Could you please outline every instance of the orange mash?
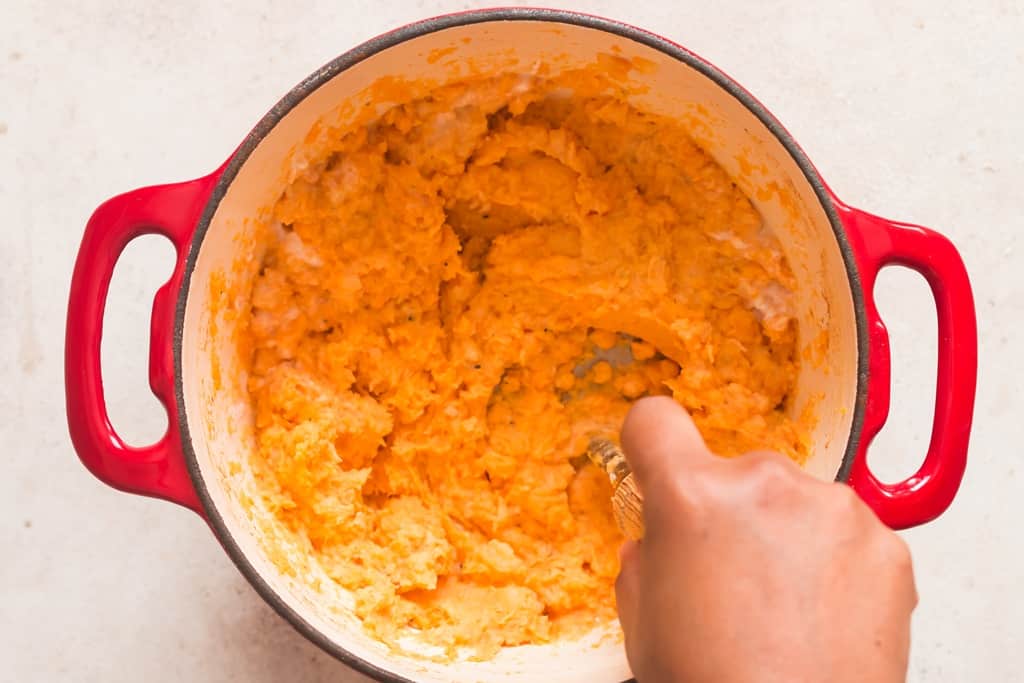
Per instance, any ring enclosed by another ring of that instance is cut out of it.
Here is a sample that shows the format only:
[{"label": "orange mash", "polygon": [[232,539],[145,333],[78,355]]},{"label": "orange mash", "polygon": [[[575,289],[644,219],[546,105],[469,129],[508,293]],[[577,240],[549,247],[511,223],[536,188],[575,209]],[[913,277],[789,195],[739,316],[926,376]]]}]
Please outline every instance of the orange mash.
[{"label": "orange mash", "polygon": [[797,371],[796,326],[788,303],[794,277],[755,209],[720,167],[672,120],[636,110],[602,84],[510,74],[450,84],[339,133],[333,147],[284,191],[273,210],[274,235],[252,293],[246,336],[258,448],[253,464],[277,517],[309,544],[331,578],[355,594],[356,610],[370,633],[392,646],[411,628],[427,643],[486,659],[503,647],[577,636],[616,617],[613,590],[621,537],[612,518],[605,474],[579,460],[591,433],[614,437],[631,402],[642,395],[670,394],[690,411],[712,449],[724,456],[767,447],[803,460],[806,430],[785,414]]}]

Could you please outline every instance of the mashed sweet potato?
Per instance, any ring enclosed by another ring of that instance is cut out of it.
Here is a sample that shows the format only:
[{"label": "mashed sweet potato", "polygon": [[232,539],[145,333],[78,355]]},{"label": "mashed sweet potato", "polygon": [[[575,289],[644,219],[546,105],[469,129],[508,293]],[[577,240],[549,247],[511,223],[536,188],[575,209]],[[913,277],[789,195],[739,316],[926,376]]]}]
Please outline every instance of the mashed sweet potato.
[{"label": "mashed sweet potato", "polygon": [[796,330],[788,302],[793,276],[750,202],[677,122],[635,110],[602,81],[531,78],[511,74],[453,84],[382,113],[371,125],[348,128],[310,170],[285,189],[274,209],[273,238],[254,286],[245,334],[258,445],[254,461],[277,517],[308,542],[331,578],[354,593],[358,614],[370,632],[393,647],[408,629],[453,655],[463,647],[484,658],[507,646],[571,637],[615,619],[613,589],[620,538],[612,517],[606,476],[579,459],[591,434],[615,435],[632,400],[645,394],[669,394],[690,410],[712,449],[726,457],[753,448],[773,448],[800,460],[805,455],[804,430],[785,415],[796,372]]}]

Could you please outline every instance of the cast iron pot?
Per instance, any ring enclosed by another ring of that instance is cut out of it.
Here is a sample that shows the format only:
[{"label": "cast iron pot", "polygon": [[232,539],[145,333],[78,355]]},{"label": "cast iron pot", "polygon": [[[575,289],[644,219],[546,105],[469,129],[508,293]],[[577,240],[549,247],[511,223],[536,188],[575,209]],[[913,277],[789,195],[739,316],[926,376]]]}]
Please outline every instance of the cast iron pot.
[{"label": "cast iron pot", "polygon": [[[343,121],[374,95],[370,85],[387,75],[418,82],[451,80],[471,68],[524,69],[541,59],[557,69],[590,64],[603,52],[643,65],[632,77],[648,87],[634,101],[642,108],[684,119],[698,142],[734,177],[778,237],[800,283],[797,308],[803,359],[792,410],[812,404],[818,418],[808,470],[817,477],[847,481],[887,524],[899,529],[927,522],[946,510],[958,489],[965,467],[976,380],[976,321],[969,281],[960,257],[948,240],[926,228],[890,221],[848,206],[834,196],[791,136],[755,98],[710,63],[668,40],[623,23],[571,12],[520,8],[468,12],[421,21],[373,39],[325,65],[283,97],[220,168],[198,180],[137,190],[111,199],[97,209],[87,225],[73,275],[67,323],[66,364],[67,413],[72,441],[82,461],[99,479],[118,489],[182,504],[203,516],[240,570],[266,600],[308,638],[350,666],[382,679],[435,681],[622,680],[631,676],[614,627],[578,642],[505,649],[494,661],[435,664],[394,654],[365,635],[351,612],[351,598],[298,554],[283,562],[296,571],[282,572],[281,537],[272,516],[250,499],[251,475],[241,463],[252,445],[251,412],[231,332],[244,282],[259,262],[259,245],[251,236],[253,221],[304,163],[303,152],[329,122]],[[865,451],[887,417],[890,386],[888,337],[871,296],[877,272],[892,263],[919,271],[931,287],[938,313],[937,396],[930,444],[918,472],[896,484],[881,483],[868,468]],[[167,410],[170,428],[157,443],[139,448],[126,446],[110,425],[105,407],[100,368],[101,325],[111,272],[125,245],[140,234],[164,234],[177,248],[174,276],[155,295],[151,326],[150,385]]]}]

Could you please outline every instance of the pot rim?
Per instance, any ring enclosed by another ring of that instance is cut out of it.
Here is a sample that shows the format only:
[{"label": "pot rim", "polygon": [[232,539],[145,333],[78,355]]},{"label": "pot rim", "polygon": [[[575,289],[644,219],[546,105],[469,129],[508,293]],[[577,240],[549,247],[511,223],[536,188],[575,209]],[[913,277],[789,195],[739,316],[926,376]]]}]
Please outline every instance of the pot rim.
[{"label": "pot rim", "polygon": [[287,603],[260,574],[236,542],[212,500],[193,449],[183,391],[182,345],[186,304],[199,251],[216,210],[236,176],[264,137],[298,104],[337,75],[376,54],[408,40],[455,27],[499,21],[534,21],[565,24],[600,30],[657,50],[700,72],[744,105],[786,149],[812,188],[832,227],[850,281],[857,334],[857,388],[849,439],[835,480],[846,481],[858,452],[867,403],[869,339],[863,291],[855,256],[829,190],[808,157],[778,120],[754,96],[719,69],[679,44],[646,30],[619,21],[573,11],[541,8],[505,7],[447,14],[411,23],[371,39],[333,59],[294,87],[259,121],[228,160],[208,200],[191,239],[176,304],[173,334],[174,386],[181,445],[188,473],[208,522],[234,564],[262,598],[306,638],[343,663],[364,674],[389,683],[416,683],[355,655],[317,629]]}]

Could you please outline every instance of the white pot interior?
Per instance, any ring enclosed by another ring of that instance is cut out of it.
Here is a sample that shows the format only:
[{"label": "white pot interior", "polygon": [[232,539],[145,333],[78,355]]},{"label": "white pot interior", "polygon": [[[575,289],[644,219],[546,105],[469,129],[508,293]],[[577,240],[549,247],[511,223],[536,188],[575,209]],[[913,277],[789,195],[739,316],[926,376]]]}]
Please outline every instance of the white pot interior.
[{"label": "white pot interior", "polygon": [[385,76],[421,83],[402,91],[410,98],[429,83],[440,83],[483,70],[528,70],[539,60],[561,69],[591,65],[599,55],[615,49],[622,58],[648,60],[631,78],[650,87],[634,100],[636,107],[685,120],[697,142],[711,153],[749,196],[780,241],[799,284],[797,303],[802,364],[792,411],[812,410],[816,418],[812,454],[805,469],[824,480],[836,477],[850,436],[857,385],[857,339],[851,286],[833,230],[811,186],[787,150],[746,106],[700,71],[652,47],[595,28],[545,21],[489,21],[447,28],[396,44],[340,73],[308,95],[267,134],[240,169],[212,219],[192,273],[184,321],[182,373],[185,408],[198,467],[211,500],[228,531],[254,569],[287,606],[333,643],[376,667],[410,679],[429,681],[620,681],[630,677],[619,633],[613,627],[580,641],[506,649],[492,661],[443,664],[397,655],[366,635],[351,611],[352,599],[294,545],[271,513],[263,508],[246,464],[253,440],[249,400],[232,330],[248,303],[249,281],[260,263],[259,241],[253,238],[264,215],[284,187],[307,163],[304,148],[328,124],[344,123],[363,107],[369,86]]}]

